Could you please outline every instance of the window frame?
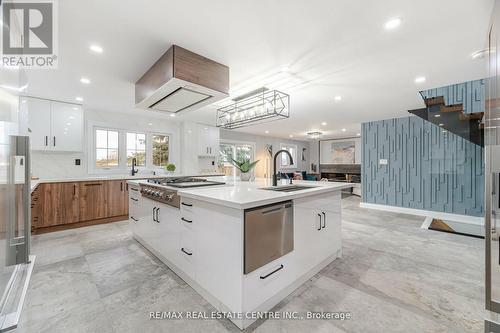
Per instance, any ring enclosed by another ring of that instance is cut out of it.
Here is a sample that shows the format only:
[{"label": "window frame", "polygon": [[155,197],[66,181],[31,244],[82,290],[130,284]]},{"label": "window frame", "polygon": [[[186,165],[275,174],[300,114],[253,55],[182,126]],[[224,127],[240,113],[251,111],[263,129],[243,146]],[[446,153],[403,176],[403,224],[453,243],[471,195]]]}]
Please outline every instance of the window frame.
[{"label": "window frame", "polygon": [[[163,135],[168,137],[169,146],[168,157],[169,164],[172,162],[172,150],[173,134],[169,132],[149,131],[141,129],[134,129],[126,127],[118,127],[105,123],[90,122],[89,120],[87,128],[88,137],[87,141],[88,145],[87,150],[87,157],[88,174],[104,174],[121,172],[125,173],[129,172],[130,168],[127,164],[127,156],[126,133],[146,134],[146,159],[145,166],[137,166],[138,170],[164,171],[164,168],[153,165],[152,148],[152,139],[153,135]],[[117,131],[118,133],[118,165],[113,167],[98,167],[96,164],[96,130]]]},{"label": "window frame", "polygon": [[293,148],[294,150],[294,154],[292,154],[293,160],[293,164],[289,165],[283,165],[282,160],[282,159],[284,157],[280,156],[280,168],[283,169],[297,169],[298,167],[297,161],[298,153],[297,148],[298,150],[298,145],[294,144],[282,143],[280,143],[280,150],[283,149],[284,149],[288,151],[290,150],[286,148]]},{"label": "window frame", "polygon": [[[137,135],[142,133],[145,137],[145,146],[144,150],[145,156],[144,161],[144,165],[138,165],[137,167],[147,168],[147,154],[148,138],[148,134],[144,131],[139,131],[125,130],[124,136],[125,142],[125,167],[130,168],[131,168],[131,166],[127,165],[127,155],[129,148],[128,150],[127,141],[127,134],[135,134],[136,136],[136,141],[137,139]],[[135,151],[137,152],[137,145]]]},{"label": "window frame", "polygon": [[164,168],[160,166],[157,166],[153,164],[153,136],[158,135],[167,136],[168,138],[168,161],[167,165],[171,163],[171,145],[172,135],[164,133],[156,132],[149,132],[147,136],[147,147],[146,156],[148,159],[148,144],[150,145],[149,148],[149,154],[150,168],[156,170],[163,170]]}]

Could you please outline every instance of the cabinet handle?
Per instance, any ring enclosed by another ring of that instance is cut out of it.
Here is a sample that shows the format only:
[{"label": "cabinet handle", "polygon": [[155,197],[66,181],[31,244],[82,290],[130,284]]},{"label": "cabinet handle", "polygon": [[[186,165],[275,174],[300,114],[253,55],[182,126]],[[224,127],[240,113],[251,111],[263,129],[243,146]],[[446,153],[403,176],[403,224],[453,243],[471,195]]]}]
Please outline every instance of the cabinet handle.
[{"label": "cabinet handle", "polygon": [[154,222],[157,222],[155,217],[155,213],[157,208],[155,207],[153,207],[153,211],[152,216]]},{"label": "cabinet handle", "polygon": [[181,204],[188,207],[192,207],[194,205],[190,204],[189,204],[182,202]]},{"label": "cabinet handle", "polygon": [[319,225],[319,228],[316,230],[320,231],[322,228],[322,215],[318,213],[317,215],[319,216],[319,223],[320,221]]},{"label": "cabinet handle", "polygon": [[282,263],[279,268],[276,269],[268,274],[264,276],[260,276],[260,279],[265,279],[277,272],[284,268],[284,267]]},{"label": "cabinet handle", "polygon": [[181,220],[187,223],[192,223],[192,220],[188,220],[183,217],[181,217]]},{"label": "cabinet handle", "polygon": [[73,187],[73,196],[77,195],[76,194],[76,184],[74,184]]},{"label": "cabinet handle", "polygon": [[123,191],[123,182],[120,182],[120,191],[124,192]]},{"label": "cabinet handle", "polygon": [[45,146],[48,146],[48,136],[45,136]]},{"label": "cabinet handle", "polygon": [[210,154],[212,154],[212,150],[210,146],[209,150],[210,148]]},{"label": "cabinet handle", "polygon": [[322,212],[323,216],[323,224],[322,229],[326,227],[326,216],[325,212]]},{"label": "cabinet handle", "polygon": [[156,214],[156,222],[159,223],[160,223],[159,217],[159,213],[160,209],[161,208],[157,207]]},{"label": "cabinet handle", "polygon": [[183,248],[181,248],[181,251],[186,254],[190,256],[194,253],[190,252],[187,251]]},{"label": "cabinet handle", "polygon": [[131,187],[129,188],[134,191],[138,191],[138,189]]},{"label": "cabinet handle", "polygon": [[130,199],[137,202],[138,200],[139,199],[131,198]]},{"label": "cabinet handle", "polygon": [[132,216],[130,216],[131,219],[137,222],[138,222],[138,219],[137,219]]},{"label": "cabinet handle", "polygon": [[53,145],[55,148],[56,144],[56,138],[54,135],[53,140]]},{"label": "cabinet handle", "polygon": [[104,184],[101,183],[86,183],[88,184],[84,184],[84,186],[100,186]]}]

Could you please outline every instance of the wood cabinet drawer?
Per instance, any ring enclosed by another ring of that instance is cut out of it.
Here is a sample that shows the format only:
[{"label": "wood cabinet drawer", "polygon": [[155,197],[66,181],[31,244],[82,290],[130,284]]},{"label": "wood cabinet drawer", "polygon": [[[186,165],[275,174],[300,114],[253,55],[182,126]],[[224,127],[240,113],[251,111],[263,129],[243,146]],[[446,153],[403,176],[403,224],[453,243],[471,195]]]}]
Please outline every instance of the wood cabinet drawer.
[{"label": "wood cabinet drawer", "polygon": [[243,311],[253,311],[261,304],[265,302],[269,297],[269,295],[273,295],[292,284],[298,277],[298,268],[295,259],[295,252],[293,251],[286,255],[273,261],[258,269],[244,276],[244,280]]}]

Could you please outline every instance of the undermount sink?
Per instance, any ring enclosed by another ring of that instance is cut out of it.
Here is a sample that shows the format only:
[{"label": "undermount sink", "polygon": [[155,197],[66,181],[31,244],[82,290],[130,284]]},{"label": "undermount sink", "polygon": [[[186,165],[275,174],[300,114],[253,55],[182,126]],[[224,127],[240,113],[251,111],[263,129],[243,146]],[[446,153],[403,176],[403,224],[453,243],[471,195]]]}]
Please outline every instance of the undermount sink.
[{"label": "undermount sink", "polygon": [[309,189],[316,188],[317,186],[294,185],[293,185],[282,185],[284,186],[269,187],[263,188],[261,189],[274,191],[281,192],[291,192]]}]

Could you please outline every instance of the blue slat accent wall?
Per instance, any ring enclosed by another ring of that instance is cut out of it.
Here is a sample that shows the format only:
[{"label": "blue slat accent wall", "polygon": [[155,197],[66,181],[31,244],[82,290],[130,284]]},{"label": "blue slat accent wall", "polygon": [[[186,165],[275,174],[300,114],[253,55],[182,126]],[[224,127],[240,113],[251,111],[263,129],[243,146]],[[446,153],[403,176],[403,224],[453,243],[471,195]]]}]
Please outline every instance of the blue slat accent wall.
[{"label": "blue slat accent wall", "polygon": [[[362,202],[476,216],[484,216],[484,165],[482,148],[452,133],[444,134],[439,127],[416,116],[362,123]],[[388,165],[379,165],[379,159],[388,159]]]},{"label": "blue slat accent wall", "polygon": [[485,112],[485,79],[480,79],[438,88],[421,91],[422,96],[426,98],[443,96],[446,105],[463,104],[465,114],[466,113]]}]

